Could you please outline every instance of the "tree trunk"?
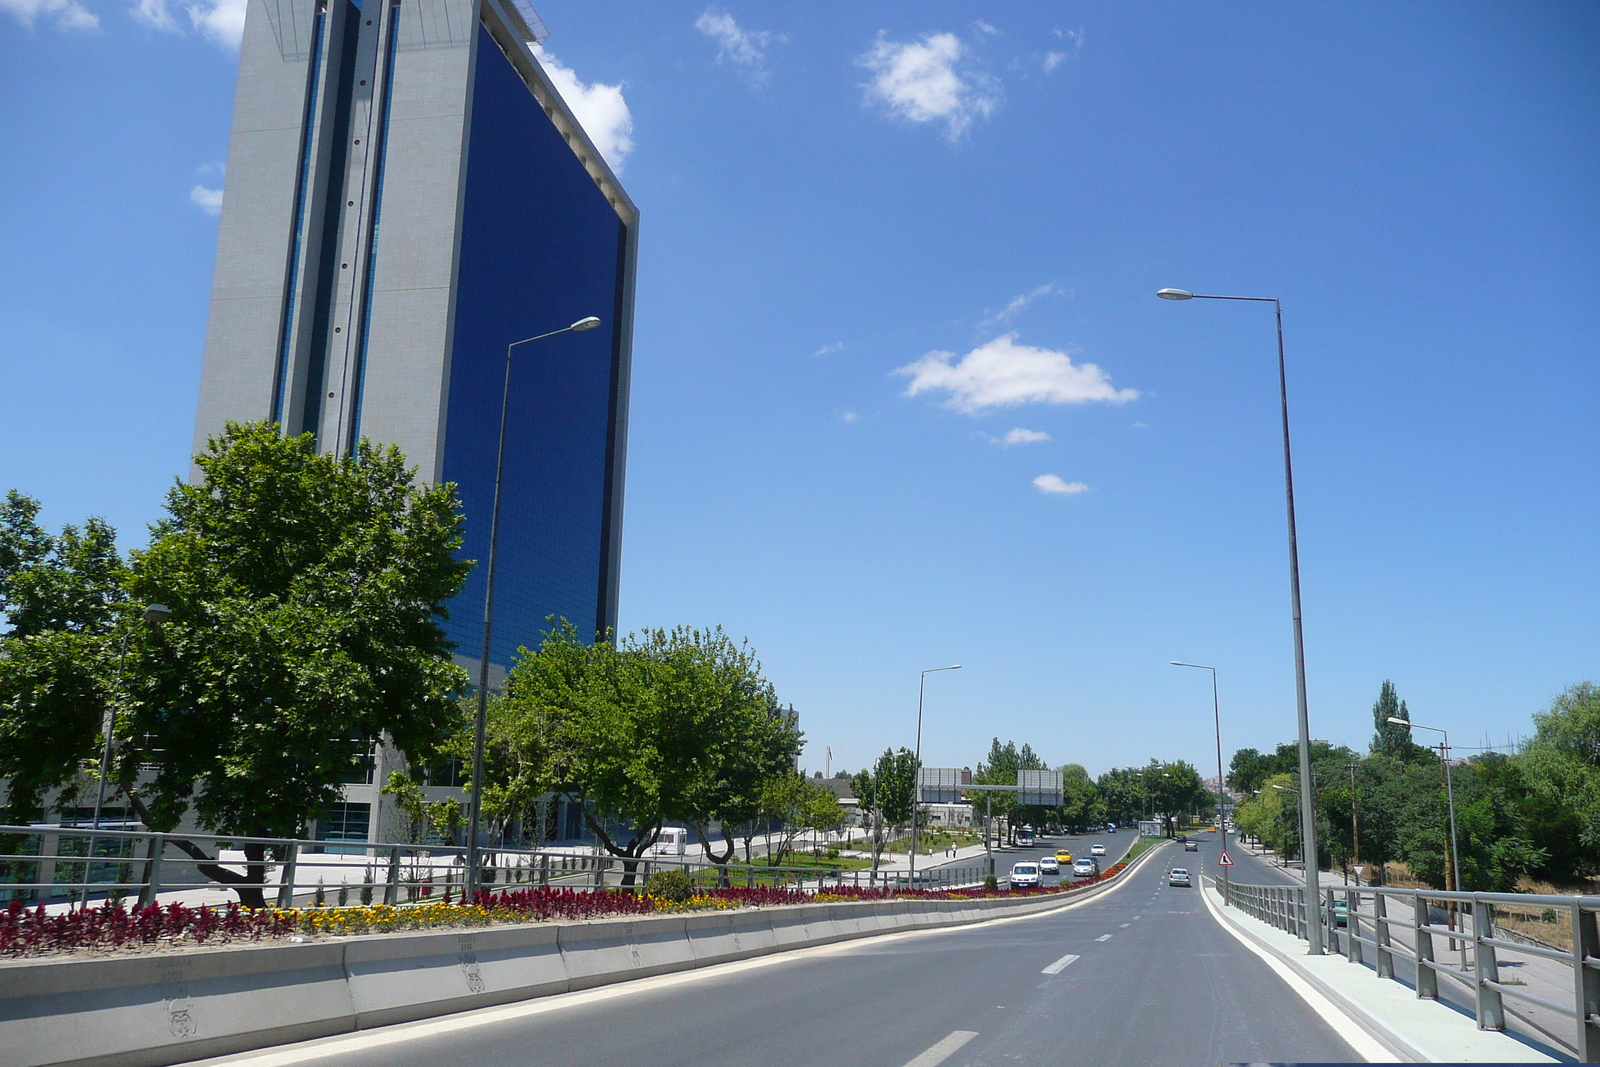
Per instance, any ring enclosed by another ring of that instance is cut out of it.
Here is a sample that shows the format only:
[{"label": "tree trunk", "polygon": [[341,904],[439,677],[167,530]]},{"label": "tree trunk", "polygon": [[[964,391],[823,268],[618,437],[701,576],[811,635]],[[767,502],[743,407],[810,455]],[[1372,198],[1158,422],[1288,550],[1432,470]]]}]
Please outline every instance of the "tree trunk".
[{"label": "tree trunk", "polygon": [[[244,848],[247,861],[246,873],[241,875],[222,867],[199,846],[187,840],[169,837],[166,841],[196,861],[196,869],[207,878],[232,888],[238,895],[241,906],[249,908],[262,908],[266,906],[264,890],[266,845],[248,843]],[[137,795],[129,791],[130,806],[139,820],[147,826],[152,825],[149,811]],[[253,836],[265,836],[266,827],[257,826],[252,830]]]}]

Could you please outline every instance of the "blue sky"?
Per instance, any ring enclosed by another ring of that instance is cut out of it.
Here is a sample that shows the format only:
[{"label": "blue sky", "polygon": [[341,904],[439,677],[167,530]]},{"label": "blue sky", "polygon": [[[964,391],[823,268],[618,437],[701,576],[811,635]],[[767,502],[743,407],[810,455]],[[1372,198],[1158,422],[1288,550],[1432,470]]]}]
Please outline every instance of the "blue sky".
[{"label": "blue sky", "polygon": [[[930,676],[923,753],[929,765],[974,765],[996,734],[1098,771],[1155,756],[1215,767],[1206,676],[1167,665],[1178,658],[1220,667],[1225,749],[1292,740],[1294,696],[1271,306],[1155,300],[1158,287],[1279,297],[1285,303],[1312,733],[1364,749],[1379,683],[1392,677],[1418,722],[1446,727],[1461,746],[1514,736],[1565,685],[1598,675],[1600,383],[1600,9],[1584,4],[1233,5],[604,3],[544,0],[549,69],[615,165],[643,215],[622,597],[624,627],[717,623],[750,640],[810,737],[806,765],[857,768],[886,746],[912,742],[919,669],[961,662],[963,671]],[[233,90],[239,0],[0,0],[0,482],[40,497],[52,524],[103,514],[136,546],[189,449]]]}]

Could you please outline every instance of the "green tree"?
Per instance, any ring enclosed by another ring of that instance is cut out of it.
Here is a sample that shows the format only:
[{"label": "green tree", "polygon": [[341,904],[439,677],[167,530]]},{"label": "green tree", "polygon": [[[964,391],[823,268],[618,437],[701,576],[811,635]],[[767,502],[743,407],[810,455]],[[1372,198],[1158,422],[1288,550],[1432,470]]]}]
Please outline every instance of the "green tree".
[{"label": "green tree", "polygon": [[[460,522],[453,485],[418,486],[399,451],[362,441],[349,457],[319,453],[311,435],[284,437],[270,424],[232,424],[195,459],[201,480],[174,485],[148,549],[133,554],[127,588],[138,601],[165,603],[172,614],[158,633],[140,631],[131,643],[127,672],[129,695],[117,776],[142,820],[156,830],[171,830],[191,805],[201,826],[217,832],[266,837],[302,836],[314,818],[340,797],[340,783],[359,771],[372,743],[385,737],[416,759],[447,738],[459,720],[454,695],[467,685],[439,622],[471,565],[456,558]],[[218,867],[193,843],[177,842],[209,877],[233,886],[245,905],[263,905],[264,848],[246,845],[247,874]],[[133,790],[141,766],[155,766],[154,780]]]},{"label": "green tree", "polygon": [[1063,802],[1058,811],[1058,817],[1062,825],[1070,829],[1099,823],[1105,821],[1104,804],[1094,783],[1083,766],[1075,763],[1062,766]]},{"label": "green tree", "polygon": [[1410,721],[1409,711],[1404,701],[1398,699],[1394,683],[1387,679],[1382,682],[1379,696],[1372,709],[1375,727],[1375,731],[1371,744],[1371,753],[1382,754],[1395,759],[1413,761],[1427,757],[1428,751],[1414,741],[1409,727],[1388,721],[1391,717]]},{"label": "green tree", "polygon": [[874,882],[882,853],[890,840],[908,827],[912,816],[918,762],[912,751],[903,747],[897,751],[887,748],[870,771],[862,770],[851,783],[869,833],[869,843],[873,856],[873,876]]},{"label": "green tree", "polygon": [[50,535],[37,522],[38,502],[13,490],[0,505],[0,612],[6,624],[0,639],[0,779],[6,782],[5,804],[0,819],[16,825],[44,815],[43,800],[50,791],[67,787],[62,802],[71,803],[80,766],[92,760],[101,743],[104,713],[115,697],[109,684],[115,667],[116,643],[112,633],[124,613],[123,564],[115,547],[115,530],[98,518],[89,518],[82,528],[66,525],[58,535]]},{"label": "green tree", "polygon": [[[516,790],[523,803],[550,787],[580,806],[587,825],[607,852],[631,860],[643,855],[669,821],[694,825],[705,843],[704,825],[712,819],[759,813],[760,789],[767,777],[791,767],[801,739],[791,710],[781,708],[753,653],[717,629],[648,630],[615,644],[606,639],[588,645],[571,623],[554,620],[537,654],[522,649],[497,710],[495,746],[517,751],[524,784]],[[634,864],[624,863],[625,882],[631,884]]]},{"label": "green tree", "polygon": [[1113,768],[1096,778],[1096,785],[1107,819],[1122,825],[1131,825],[1144,818],[1148,797],[1142,772],[1140,768]]},{"label": "green tree", "polygon": [[[997,737],[992,739],[991,746],[987,759],[979,763],[973,778],[974,784],[1017,785],[1019,770],[1049,770],[1048,763],[1036,754],[1028,742],[1019,747],[1013,740],[1002,745]],[[1014,845],[1018,827],[1027,822],[1043,822],[1049,809],[1039,806],[1023,806],[1016,793],[996,792],[992,797],[993,814],[1006,820],[1008,842]]]},{"label": "green tree", "polygon": [[1254,748],[1244,748],[1236,751],[1230,761],[1227,779],[1228,786],[1235,791],[1244,794],[1253,794],[1261,788],[1265,779],[1279,770],[1273,757],[1265,756]]},{"label": "green tree", "polygon": [[[1571,686],[1553,700],[1549,708],[1534,715],[1536,733],[1517,758],[1518,766],[1533,794],[1569,813],[1578,826],[1578,838],[1587,854],[1585,865],[1592,867],[1600,850],[1600,686],[1587,681]],[[1541,846],[1559,825],[1559,819],[1555,825],[1540,828]]]},{"label": "green tree", "polygon": [[761,811],[769,826],[776,824],[777,846],[769,845],[767,858],[768,866],[781,866],[797,838],[803,833],[835,827],[843,821],[844,810],[831,790],[793,770],[767,779],[761,791]]}]

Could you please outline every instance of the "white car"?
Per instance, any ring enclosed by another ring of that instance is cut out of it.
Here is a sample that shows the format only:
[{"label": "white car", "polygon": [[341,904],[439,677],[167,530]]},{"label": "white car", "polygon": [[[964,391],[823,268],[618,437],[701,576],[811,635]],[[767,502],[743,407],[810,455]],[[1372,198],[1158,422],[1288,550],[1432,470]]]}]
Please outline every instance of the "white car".
[{"label": "white car", "polygon": [[1081,878],[1092,877],[1099,874],[1099,866],[1093,859],[1085,857],[1074,862],[1072,871],[1074,878]]},{"label": "white car", "polygon": [[1090,850],[1091,856],[1106,856],[1106,849],[1104,845],[1100,844],[1093,844]]},{"label": "white car", "polygon": [[1173,886],[1192,887],[1191,877],[1186,868],[1172,868],[1169,874],[1169,886]]},{"label": "white car", "polygon": [[1060,864],[1054,855],[1042,856],[1038,862],[1039,869],[1041,874],[1050,875],[1059,874]]},{"label": "white car", "polygon": [[1038,887],[1040,883],[1040,870],[1039,863],[1031,862],[1019,862],[1012,867],[1009,879],[1012,888],[1025,888]]}]

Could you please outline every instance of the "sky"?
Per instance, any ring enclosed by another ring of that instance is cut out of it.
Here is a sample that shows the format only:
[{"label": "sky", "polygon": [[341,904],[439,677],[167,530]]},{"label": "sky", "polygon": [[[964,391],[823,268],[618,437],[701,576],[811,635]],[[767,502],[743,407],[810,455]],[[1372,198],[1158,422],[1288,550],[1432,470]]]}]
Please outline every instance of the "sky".
[{"label": "sky", "polygon": [[[1565,686],[1600,676],[1600,6],[1576,3],[1248,4],[704,3],[541,0],[546,67],[642,211],[621,601],[622,628],[713,624],[750,643],[807,734],[806,768],[858,769],[886,747],[915,743],[920,670],[961,663],[927,679],[922,748],[928,766],[976,766],[995,736],[1097,772],[1154,758],[1217,765],[1208,677],[1169,660],[1217,666],[1224,752],[1293,740],[1296,722],[1275,335],[1270,304],[1156,300],[1159,287],[1282,300],[1292,427],[1311,735],[1366,750],[1379,684],[1392,678],[1416,722],[1447,728],[1456,746],[1505,745]],[[0,0],[0,485],[39,497],[50,525],[104,515],[135,548],[188,460],[244,5],[232,0]]]}]

